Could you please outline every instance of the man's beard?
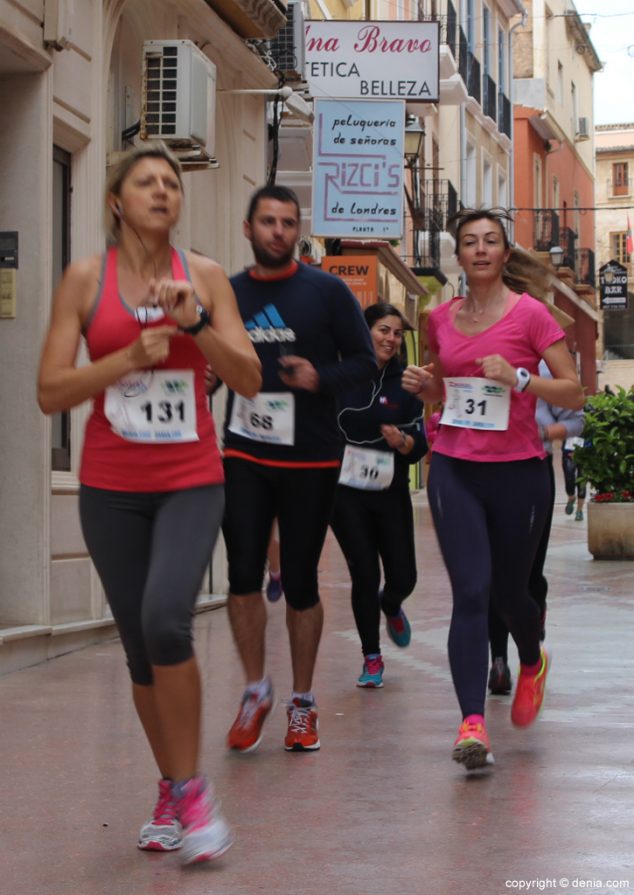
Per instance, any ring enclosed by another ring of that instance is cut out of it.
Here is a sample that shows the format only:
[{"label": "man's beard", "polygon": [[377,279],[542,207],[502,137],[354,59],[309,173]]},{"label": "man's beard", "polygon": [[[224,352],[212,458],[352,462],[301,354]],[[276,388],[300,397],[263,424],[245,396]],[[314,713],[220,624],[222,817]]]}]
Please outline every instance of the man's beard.
[{"label": "man's beard", "polygon": [[282,255],[273,255],[256,242],[252,242],[252,250],[256,262],[263,267],[271,269],[281,269],[287,267],[293,259],[294,251],[294,244],[288,251]]}]

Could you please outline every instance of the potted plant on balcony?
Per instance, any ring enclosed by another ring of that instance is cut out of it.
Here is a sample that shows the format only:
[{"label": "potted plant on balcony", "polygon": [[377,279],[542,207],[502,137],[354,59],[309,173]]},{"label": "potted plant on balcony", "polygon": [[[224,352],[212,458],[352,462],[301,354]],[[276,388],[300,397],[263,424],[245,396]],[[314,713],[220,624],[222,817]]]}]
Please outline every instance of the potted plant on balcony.
[{"label": "potted plant on balcony", "polygon": [[576,448],[573,457],[580,481],[590,485],[593,493],[588,505],[588,547],[595,559],[634,559],[634,386],[627,391],[619,386],[615,392],[600,393],[589,398],[585,412],[584,445]]}]

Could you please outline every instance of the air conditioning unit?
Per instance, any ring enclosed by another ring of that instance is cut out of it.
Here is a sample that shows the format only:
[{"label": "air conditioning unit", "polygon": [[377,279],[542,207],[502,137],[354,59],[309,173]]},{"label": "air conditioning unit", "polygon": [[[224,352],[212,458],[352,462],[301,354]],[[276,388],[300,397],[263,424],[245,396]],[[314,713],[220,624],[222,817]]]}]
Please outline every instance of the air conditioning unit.
[{"label": "air conditioning unit", "polygon": [[577,122],[576,135],[576,140],[586,140],[590,138],[589,127],[589,121],[587,117],[583,116],[578,118]]},{"label": "air conditioning unit", "polygon": [[198,161],[208,167],[214,165],[215,129],[216,67],[190,40],[150,40],[143,43],[143,73],[140,139],[145,140],[162,140],[178,155],[182,163],[192,166]]},{"label": "air conditioning unit", "polygon": [[286,23],[278,33],[276,37],[269,42],[270,53],[276,63],[278,71],[285,75],[288,80],[304,80],[305,60],[305,27],[303,6],[301,0],[289,0],[286,15]]}]

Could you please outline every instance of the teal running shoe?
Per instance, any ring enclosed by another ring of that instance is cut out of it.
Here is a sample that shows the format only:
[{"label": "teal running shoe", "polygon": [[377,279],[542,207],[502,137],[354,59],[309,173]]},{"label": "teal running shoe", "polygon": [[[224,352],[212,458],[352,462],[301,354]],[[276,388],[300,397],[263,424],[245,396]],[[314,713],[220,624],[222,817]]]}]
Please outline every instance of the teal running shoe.
[{"label": "teal running shoe", "polygon": [[383,678],[384,665],[381,654],[367,654],[365,658],[362,672],[357,681],[357,686],[364,688],[383,688]]},{"label": "teal running shoe", "polygon": [[410,644],[411,638],[411,627],[406,615],[401,607],[398,616],[390,616],[386,615],[386,624],[387,632],[390,638],[395,645],[401,648],[405,648]]}]

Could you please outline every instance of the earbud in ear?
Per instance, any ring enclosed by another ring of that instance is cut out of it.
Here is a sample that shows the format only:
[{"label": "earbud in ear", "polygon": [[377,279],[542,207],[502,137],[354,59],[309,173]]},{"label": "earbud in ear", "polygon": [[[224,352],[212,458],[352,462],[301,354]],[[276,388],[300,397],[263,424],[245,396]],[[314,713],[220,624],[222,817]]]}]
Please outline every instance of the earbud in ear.
[{"label": "earbud in ear", "polygon": [[122,218],[123,216],[123,210],[122,205],[118,202],[117,201],[114,205],[113,209],[114,213],[118,218]]}]

